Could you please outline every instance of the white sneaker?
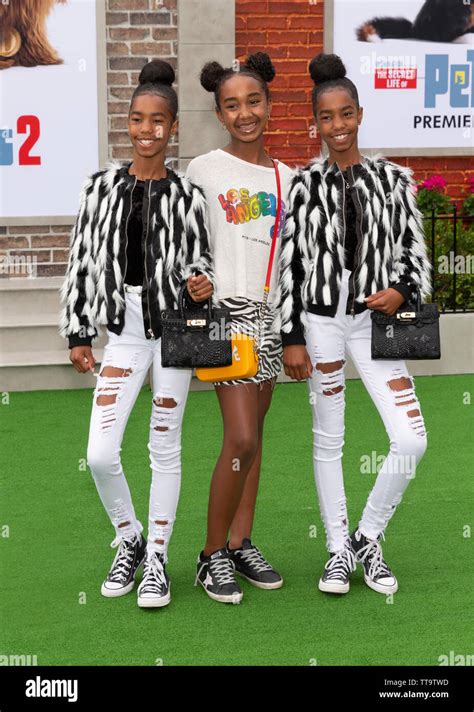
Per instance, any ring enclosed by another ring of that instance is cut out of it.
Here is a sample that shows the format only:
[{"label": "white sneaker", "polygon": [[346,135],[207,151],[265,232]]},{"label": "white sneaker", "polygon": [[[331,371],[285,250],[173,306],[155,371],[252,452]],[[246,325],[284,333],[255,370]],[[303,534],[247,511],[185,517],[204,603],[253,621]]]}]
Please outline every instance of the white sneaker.
[{"label": "white sneaker", "polygon": [[396,578],[384,560],[381,545],[379,539],[372,540],[367,538],[357,529],[351,536],[351,542],[357,561],[364,567],[364,579],[366,584],[374,591],[388,595],[394,593],[398,590],[398,583]]},{"label": "white sneaker", "polygon": [[355,554],[348,545],[344,550],[335,553],[331,555],[325,566],[324,572],[319,581],[319,590],[325,592],[340,594],[344,594],[348,592],[350,587],[349,580],[350,575],[356,568]]},{"label": "white sneaker", "polygon": [[128,593],[134,588],[135,582],[135,577],[138,569],[145,557],[146,549],[146,543],[142,536],[139,534],[131,539],[124,539],[120,537],[116,537],[111,544],[112,548],[119,547],[111,568],[105,580],[102,584],[101,591],[102,595],[106,597],[117,597],[122,596]]},{"label": "white sneaker", "polygon": [[148,608],[162,607],[168,605],[171,599],[170,594],[170,582],[165,570],[165,565],[160,555],[156,552],[148,552],[145,560],[143,578],[138,588],[138,597],[137,602],[139,607]]}]

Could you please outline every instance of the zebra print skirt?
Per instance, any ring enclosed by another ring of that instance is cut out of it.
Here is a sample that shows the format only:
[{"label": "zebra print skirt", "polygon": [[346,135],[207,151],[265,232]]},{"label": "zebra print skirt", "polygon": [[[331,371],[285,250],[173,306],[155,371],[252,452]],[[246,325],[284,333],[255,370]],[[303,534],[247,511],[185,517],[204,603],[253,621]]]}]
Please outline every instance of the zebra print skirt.
[{"label": "zebra print skirt", "polygon": [[[259,361],[257,374],[251,378],[217,382],[213,385],[236,385],[250,383],[260,384],[264,381],[276,378],[281,371],[283,355],[280,335],[272,331],[272,324],[275,318],[275,313],[273,309],[267,307],[261,334],[259,354]],[[220,300],[220,305],[229,309],[231,318],[231,333],[244,333],[255,338],[256,333],[260,303],[243,297],[234,297]]]}]

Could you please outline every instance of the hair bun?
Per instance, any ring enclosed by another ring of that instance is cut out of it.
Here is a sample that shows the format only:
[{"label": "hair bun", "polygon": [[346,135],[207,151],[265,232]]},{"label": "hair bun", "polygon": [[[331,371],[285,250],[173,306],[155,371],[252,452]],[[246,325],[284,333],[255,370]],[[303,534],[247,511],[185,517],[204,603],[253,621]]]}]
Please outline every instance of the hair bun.
[{"label": "hair bun", "polygon": [[220,78],[225,74],[226,70],[221,64],[216,61],[212,61],[206,63],[202,69],[200,79],[201,84],[206,91],[211,92],[215,92],[217,88]]},{"label": "hair bun", "polygon": [[309,73],[316,86],[328,81],[340,79],[346,77],[346,68],[340,57],[334,54],[328,54],[320,53],[311,60],[309,67]]},{"label": "hair bun", "polygon": [[265,82],[269,83],[274,79],[276,72],[270,57],[267,53],[262,52],[259,52],[249,55],[245,63],[245,67],[261,76]]},{"label": "hair bun", "polygon": [[150,83],[151,84],[162,84],[170,86],[172,85],[175,79],[175,73],[173,67],[166,61],[159,59],[155,59],[145,64],[140,73],[139,78],[139,85]]}]

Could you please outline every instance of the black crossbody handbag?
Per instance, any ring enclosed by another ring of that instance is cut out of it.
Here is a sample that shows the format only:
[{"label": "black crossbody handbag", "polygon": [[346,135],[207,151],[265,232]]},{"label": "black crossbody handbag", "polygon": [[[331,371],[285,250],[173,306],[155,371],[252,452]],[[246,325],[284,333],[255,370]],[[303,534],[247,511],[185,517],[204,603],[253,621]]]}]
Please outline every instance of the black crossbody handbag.
[{"label": "black crossbody handbag", "polygon": [[431,304],[421,303],[420,294],[417,290],[417,299],[415,304],[407,304],[399,308],[395,314],[391,316],[375,310],[371,312],[372,326],[372,336],[371,351],[372,359],[409,360],[432,359],[440,359],[439,313],[437,304]]},{"label": "black crossbody handbag", "polygon": [[191,308],[186,305],[185,297],[186,283],[181,288],[178,295],[178,310],[166,310],[161,313],[161,324],[162,328],[161,343],[162,367],[190,368],[228,366],[232,364],[232,344],[227,332],[230,328],[230,311],[225,308],[213,308],[212,299],[208,300],[206,308]]}]

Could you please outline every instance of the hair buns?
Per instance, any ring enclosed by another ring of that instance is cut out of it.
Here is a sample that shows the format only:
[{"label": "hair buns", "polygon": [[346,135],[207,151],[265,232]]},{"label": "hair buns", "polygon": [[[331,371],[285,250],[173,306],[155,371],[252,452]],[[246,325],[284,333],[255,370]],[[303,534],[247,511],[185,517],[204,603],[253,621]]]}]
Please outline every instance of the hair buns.
[{"label": "hair buns", "polygon": [[275,76],[275,69],[269,55],[263,52],[258,52],[248,56],[247,60],[245,63],[245,68],[258,74],[267,83],[271,82]]},{"label": "hair buns", "polygon": [[334,54],[328,54],[320,53],[311,60],[309,67],[309,73],[316,86],[328,81],[340,79],[346,77],[346,68],[340,57]]},{"label": "hair buns", "polygon": [[172,85],[175,79],[175,73],[173,67],[166,61],[159,59],[155,59],[145,64],[140,73],[139,78],[139,84],[162,84],[170,86]]},{"label": "hair buns", "polygon": [[211,61],[205,64],[201,72],[200,79],[201,84],[206,91],[211,92],[215,92],[220,80],[227,70],[220,64],[216,61]]}]

